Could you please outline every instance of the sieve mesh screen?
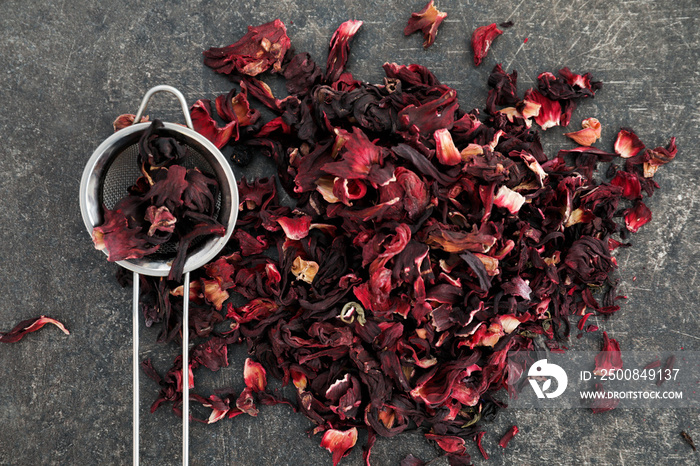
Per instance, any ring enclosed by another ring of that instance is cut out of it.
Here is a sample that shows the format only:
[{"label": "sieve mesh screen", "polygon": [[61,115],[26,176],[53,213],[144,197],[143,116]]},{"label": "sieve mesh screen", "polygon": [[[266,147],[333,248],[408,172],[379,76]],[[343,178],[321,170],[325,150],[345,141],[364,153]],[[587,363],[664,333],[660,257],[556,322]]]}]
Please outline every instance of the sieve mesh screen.
[{"label": "sieve mesh screen", "polygon": [[[105,170],[103,183],[101,183],[100,201],[106,208],[111,210],[128,193],[127,189],[134,184],[142,174],[139,168],[138,161],[139,148],[137,143],[128,146],[115,156],[110,164]],[[196,168],[208,175],[215,176],[212,166],[196,149],[189,145],[183,143],[186,148],[186,155],[184,159],[177,163],[189,169]],[[157,259],[175,258],[178,243],[168,242],[161,246],[157,252],[148,256]],[[216,200],[215,218],[219,217],[221,205],[221,192],[218,192]],[[198,244],[202,243],[205,238],[201,237],[191,243],[190,250],[196,250]]]}]

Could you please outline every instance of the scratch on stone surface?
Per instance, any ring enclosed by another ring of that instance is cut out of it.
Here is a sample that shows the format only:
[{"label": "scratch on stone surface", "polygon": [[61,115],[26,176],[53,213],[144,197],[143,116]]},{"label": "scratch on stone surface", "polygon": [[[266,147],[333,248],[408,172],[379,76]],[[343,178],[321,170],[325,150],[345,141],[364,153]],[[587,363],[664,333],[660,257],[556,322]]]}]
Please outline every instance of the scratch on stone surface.
[{"label": "scratch on stone surface", "polygon": [[520,2],[514,9],[506,19],[506,21],[510,20],[511,17],[517,12],[520,7],[525,1],[526,0],[521,0]]},{"label": "scratch on stone surface", "polygon": [[682,332],[680,331],[675,330],[671,330],[671,332],[672,332],[686,336],[692,338],[699,340],[700,340],[700,337]]},{"label": "scratch on stone surface", "polygon": [[77,39],[74,39],[71,45],[68,55],[66,59],[66,64],[64,69],[64,73],[63,73],[65,77],[68,77],[70,64],[70,61],[76,45]]},{"label": "scratch on stone surface", "polygon": [[521,43],[519,47],[515,52],[509,62],[505,69],[511,69],[511,66],[516,57],[520,51],[524,48],[525,44],[526,43]]}]

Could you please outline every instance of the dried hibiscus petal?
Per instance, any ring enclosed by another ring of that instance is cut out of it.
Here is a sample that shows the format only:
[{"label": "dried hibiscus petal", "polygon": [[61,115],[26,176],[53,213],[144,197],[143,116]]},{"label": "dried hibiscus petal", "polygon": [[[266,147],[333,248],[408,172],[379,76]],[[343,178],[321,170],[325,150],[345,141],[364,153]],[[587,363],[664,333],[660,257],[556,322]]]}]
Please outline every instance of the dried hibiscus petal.
[{"label": "dried hibiscus petal", "polygon": [[413,33],[419,31],[423,32],[424,40],[423,47],[426,49],[434,43],[439,27],[448,14],[438,11],[434,4],[434,0],[430,0],[420,12],[412,13],[404,30],[404,35],[408,36]]},{"label": "dried hibiscus petal", "polygon": [[500,440],[498,445],[502,447],[502,448],[506,448],[509,443],[512,439],[519,431],[518,427],[514,424],[503,436]]},{"label": "dried hibiscus petal", "polygon": [[636,202],[633,207],[624,212],[625,225],[630,232],[635,233],[639,230],[639,228],[647,223],[651,220],[652,216],[651,211],[641,200]]},{"label": "dried hibiscus petal", "polygon": [[623,128],[618,134],[614,145],[614,149],[617,154],[624,158],[630,158],[636,155],[645,147],[636,134],[632,130]]},{"label": "dried hibiscus petal", "polygon": [[108,254],[108,260],[114,262],[130,259],[139,259],[158,250],[161,245],[152,245],[148,237],[142,233],[139,228],[129,228],[126,216],[119,210],[114,211],[104,208],[104,220],[103,224],[93,229],[92,238],[96,249],[101,250],[106,250]]},{"label": "dried hibiscus petal", "polygon": [[333,466],[337,465],[343,457],[347,455],[352,448],[356,444],[358,433],[357,428],[353,427],[345,431],[330,429],[325,432],[321,441],[321,447],[325,448],[332,454]]},{"label": "dried hibiscus petal", "polygon": [[600,138],[601,134],[601,123],[595,118],[590,118],[583,120],[582,125],[583,129],[572,133],[565,133],[565,135],[573,140],[577,143],[583,146],[590,146]]},{"label": "dried hibiscus petal", "polygon": [[670,139],[670,141],[667,147],[658,147],[652,150],[647,150],[648,160],[645,161],[643,166],[644,170],[644,177],[649,178],[653,177],[659,167],[673,160],[677,153],[677,148],[675,142],[675,137]]},{"label": "dried hibiscus petal", "polygon": [[238,119],[232,120],[223,127],[219,127],[212,117],[211,102],[205,98],[197,101],[190,109],[192,120],[195,130],[211,141],[219,150],[233,138],[234,141],[238,139]]},{"label": "dried hibiscus petal", "polygon": [[619,343],[614,339],[610,339],[607,334],[607,332],[603,332],[603,347],[600,353],[595,358],[595,367],[594,374],[600,376],[607,375],[609,376],[612,372],[623,368],[623,363],[621,357]]},{"label": "dried hibiscus petal", "polygon": [[561,104],[556,100],[552,100],[546,97],[536,90],[530,88],[525,95],[525,99],[539,105],[539,111],[535,118],[536,123],[544,130],[562,124],[562,111]]},{"label": "dried hibiscus petal", "polygon": [[473,33],[471,39],[471,43],[474,56],[474,62],[475,66],[479,66],[487,54],[494,39],[504,31],[499,30],[496,22],[489,25],[478,27]]},{"label": "dried hibiscus petal", "polygon": [[247,358],[244,367],[244,378],[246,386],[256,392],[260,392],[265,390],[267,386],[266,371],[260,363],[252,361],[250,358]]},{"label": "dried hibiscus petal", "polygon": [[[135,114],[123,114],[118,116],[113,123],[113,127],[115,132],[133,125],[135,120]],[[142,116],[140,122],[140,123],[149,121],[149,116]]]},{"label": "dried hibiscus petal", "polygon": [[329,82],[334,82],[338,80],[343,72],[348,59],[349,49],[349,43],[362,25],[363,21],[349,20],[340,25],[331,38],[330,43],[330,51],[328,57],[325,76],[325,80]]},{"label": "dried hibiscus petal", "polygon": [[27,334],[39,330],[47,324],[52,324],[56,326],[68,336],[70,333],[61,322],[49,317],[44,316],[40,316],[35,318],[24,320],[18,323],[14,328],[7,332],[0,332],[0,342],[5,343],[14,343],[19,341]]},{"label": "dried hibiscus petal", "polygon": [[230,74],[234,71],[251,76],[255,76],[271,68],[275,72],[281,72],[282,61],[291,43],[286,33],[286,26],[277,18],[276,20],[256,27],[249,26],[247,34],[233,44],[222,48],[211,48],[204,52],[204,64],[214,69],[217,73]]}]

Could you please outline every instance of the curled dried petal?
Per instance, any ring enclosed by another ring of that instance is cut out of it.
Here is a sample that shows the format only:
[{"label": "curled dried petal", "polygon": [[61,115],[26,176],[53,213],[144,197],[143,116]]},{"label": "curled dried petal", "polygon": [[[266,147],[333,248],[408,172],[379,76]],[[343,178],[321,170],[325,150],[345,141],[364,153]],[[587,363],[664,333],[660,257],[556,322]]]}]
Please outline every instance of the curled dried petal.
[{"label": "curled dried petal", "polygon": [[459,164],[462,160],[460,153],[455,146],[451,134],[446,128],[435,131],[434,136],[436,151],[436,155],[441,164],[450,166]]},{"label": "curled dried petal", "polygon": [[439,11],[434,5],[434,1],[430,0],[421,11],[412,13],[404,30],[404,35],[409,35],[420,30],[423,33],[424,39],[423,47],[426,49],[434,43],[440,24],[447,16],[447,14]]},{"label": "curled dried petal", "polygon": [[256,362],[249,358],[247,358],[244,367],[244,379],[246,386],[256,392],[261,392],[266,389],[267,385],[266,371],[260,363]]},{"label": "curled dried petal", "polygon": [[583,129],[575,132],[565,133],[566,136],[572,139],[577,143],[583,146],[590,146],[600,138],[601,132],[601,124],[596,118],[588,118],[582,122]]},{"label": "curled dried petal", "polygon": [[328,57],[325,77],[326,81],[331,82],[338,81],[345,68],[348,59],[349,49],[349,44],[364,22],[357,20],[349,20],[340,25],[331,38],[330,45],[330,49]]},{"label": "curled dried petal", "polygon": [[652,211],[641,201],[637,201],[633,207],[625,212],[624,218],[626,227],[630,232],[635,233],[644,225],[650,221],[652,217]]},{"label": "curled dried petal", "polygon": [[255,76],[270,68],[275,72],[281,71],[282,61],[291,44],[286,32],[286,26],[277,18],[276,20],[256,27],[249,26],[248,31],[243,37],[233,44],[222,48],[211,48],[203,52],[205,65],[214,69],[217,73],[230,74],[235,71],[250,76]]},{"label": "curled dried petal", "polygon": [[20,341],[26,334],[37,331],[49,323],[56,326],[68,336],[70,333],[61,322],[52,318],[44,316],[40,316],[35,318],[24,320],[18,323],[14,328],[7,332],[0,332],[0,342],[5,343],[14,343]]},{"label": "curled dried petal", "polygon": [[506,448],[508,444],[512,439],[519,431],[518,427],[514,424],[504,435],[499,442],[499,446],[503,447],[501,448]]},{"label": "curled dried petal", "polygon": [[487,54],[494,39],[499,35],[503,33],[503,31],[499,30],[496,22],[489,25],[479,27],[472,33],[471,43],[474,56],[474,62],[475,66],[479,66]]},{"label": "curled dried petal", "polygon": [[623,367],[623,362],[621,358],[619,343],[614,339],[610,339],[607,334],[607,332],[603,332],[603,346],[601,351],[595,358],[595,369],[592,374],[599,376],[610,375],[612,371],[624,368]]},{"label": "curled dried petal", "polygon": [[[128,127],[134,124],[135,116],[134,114],[122,114],[117,117],[113,123],[113,127],[115,132]],[[140,121],[141,123],[150,121],[148,116],[143,116]]]},{"label": "curled dried petal", "polygon": [[615,153],[624,158],[629,158],[635,156],[645,147],[636,134],[632,130],[623,128],[618,134],[614,146]]},{"label": "curled dried petal", "polygon": [[346,456],[355,445],[357,441],[358,433],[357,428],[353,427],[345,431],[330,429],[325,432],[321,442],[321,447],[325,448],[332,454],[333,466],[336,466],[344,456]]}]

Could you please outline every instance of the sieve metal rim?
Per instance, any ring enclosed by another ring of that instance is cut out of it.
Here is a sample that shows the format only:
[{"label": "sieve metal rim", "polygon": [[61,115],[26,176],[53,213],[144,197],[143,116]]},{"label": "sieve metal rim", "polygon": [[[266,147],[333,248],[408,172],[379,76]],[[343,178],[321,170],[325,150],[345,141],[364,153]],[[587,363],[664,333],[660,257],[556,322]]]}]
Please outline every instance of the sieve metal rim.
[{"label": "sieve metal rim", "polygon": [[[187,257],[183,273],[194,270],[206,264],[216,256],[230,239],[236,223],[239,203],[237,186],[234,174],[227,160],[214,144],[204,137],[191,129],[175,123],[164,122],[163,131],[176,134],[187,140],[189,145],[201,148],[214,158],[209,161],[214,170],[220,169],[224,176],[218,176],[222,200],[222,211],[220,215],[220,221],[226,228],[225,236],[212,238],[204,242],[198,250]],[[134,133],[144,132],[151,123],[137,123],[111,135],[97,147],[88,161],[82,175],[80,189],[80,205],[82,217],[87,231],[91,235],[94,228],[102,223],[103,219],[100,201],[100,192],[103,172],[108,168],[113,157],[117,156],[122,141],[133,138]],[[146,257],[139,259],[129,259],[116,262],[121,266],[136,273],[152,276],[168,276],[171,266],[171,261],[159,260]],[[231,202],[223,202],[225,198]]]}]

